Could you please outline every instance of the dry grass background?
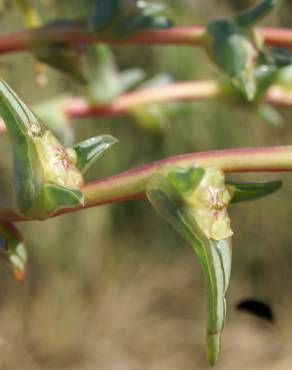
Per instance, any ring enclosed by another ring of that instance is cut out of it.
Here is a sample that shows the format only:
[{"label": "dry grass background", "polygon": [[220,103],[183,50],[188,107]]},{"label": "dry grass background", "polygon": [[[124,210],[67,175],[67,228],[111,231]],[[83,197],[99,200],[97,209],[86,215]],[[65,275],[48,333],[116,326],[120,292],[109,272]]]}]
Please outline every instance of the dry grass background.
[{"label": "dry grass background", "polygon": [[[158,217],[144,200],[98,208],[41,223],[20,224],[29,247],[30,258],[27,279],[23,287],[14,282],[6,265],[0,265],[0,370],[167,370],[208,369],[204,346],[204,331],[205,323],[203,283],[199,266],[191,249],[166,225]],[[291,263],[292,259],[291,201],[292,183],[290,175],[283,175],[284,187],[280,192],[266,199],[232,208],[231,213],[235,233],[233,271],[228,297],[228,316],[224,334],[222,356],[216,368],[221,370],[286,370],[292,367],[291,341],[292,315]],[[76,129],[76,140],[101,133],[111,133],[119,139],[119,144],[97,164],[89,178],[98,178],[154,159],[185,152],[239,146],[288,144],[292,142],[291,117],[290,110],[282,110],[286,123],[280,130],[269,127],[245,108],[226,106],[219,102],[193,104],[193,113],[171,120],[163,137],[157,137],[139,128],[134,122],[124,118],[112,121],[90,120],[74,124]],[[201,51],[183,47],[147,48],[126,47],[114,49],[121,67],[144,67],[150,76],[159,71],[168,70],[178,79],[203,78],[218,75],[216,69],[209,64]],[[25,54],[3,57],[0,72],[30,104],[69,90],[78,91],[76,86],[57,73],[49,70],[49,86],[41,91],[33,82],[32,59]],[[178,24],[201,23],[211,17],[228,14],[251,3],[247,1],[190,1],[170,2]],[[239,299],[250,296],[269,301],[274,307],[277,319],[275,326],[269,326],[256,319],[235,311],[234,306]],[[7,137],[0,137],[0,174],[2,193],[9,189],[10,153]],[[51,4],[44,14],[51,19],[57,12],[57,6],[64,13],[76,14],[90,2],[62,0]],[[290,1],[286,0],[282,12],[268,20],[269,24],[292,26]],[[20,28],[21,20],[17,13],[12,11],[1,20],[1,32]],[[36,1],[41,10],[45,6]],[[244,175],[250,180],[256,176]],[[279,178],[269,175],[264,178]]]}]

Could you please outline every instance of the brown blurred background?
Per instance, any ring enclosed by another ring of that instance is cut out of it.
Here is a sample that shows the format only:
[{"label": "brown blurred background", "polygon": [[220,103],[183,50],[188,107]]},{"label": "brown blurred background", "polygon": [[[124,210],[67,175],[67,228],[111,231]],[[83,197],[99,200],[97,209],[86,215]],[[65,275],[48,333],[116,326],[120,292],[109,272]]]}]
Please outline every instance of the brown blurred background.
[{"label": "brown blurred background", "polygon": [[[7,266],[2,263],[0,269],[0,370],[94,370],[167,370],[208,369],[204,345],[205,318],[203,281],[199,265],[191,248],[167,225],[163,222],[146,201],[141,200],[101,207],[47,221],[21,224],[29,250],[29,262],[27,278],[23,287],[14,281]],[[247,174],[239,178],[250,180],[255,179],[283,178],[285,184],[279,192],[265,199],[232,207],[231,212],[234,233],[234,252],[232,278],[227,297],[228,313],[223,339],[222,356],[216,368],[225,370],[250,369],[269,369],[286,370],[292,367],[291,339],[292,321],[292,231],[290,221],[292,217],[292,177],[288,174],[260,175]],[[179,153],[224,148],[288,144],[292,142],[291,109],[281,109],[286,124],[277,129],[264,123],[249,107],[232,107],[219,101],[186,103],[186,113],[170,118],[163,134],[155,134],[140,127],[135,120],[124,117],[115,119],[89,119],[72,123],[76,141],[98,134],[107,133],[119,138],[119,144],[109,151],[92,169],[88,180],[116,173],[137,165]],[[200,49],[185,47],[149,47],[126,46],[113,48],[121,69],[136,67],[144,68],[149,78],[161,71],[168,71],[178,80],[213,78],[222,77]],[[0,73],[26,102],[33,105],[64,92],[80,93],[78,86],[65,76],[48,69],[48,85],[41,89],[34,81],[33,60],[29,54],[0,56]],[[202,24],[213,18],[227,16],[256,2],[245,0],[201,1],[197,0],[163,1],[170,6],[170,13],[178,25]],[[60,15],[85,15],[91,2],[82,0],[40,1],[35,0],[35,4],[46,21]],[[244,297],[253,297],[271,303],[276,315],[276,325],[270,325],[233,309],[236,303]],[[3,193],[9,186],[10,156],[8,139],[4,135],[0,140],[0,185]],[[279,11],[267,19],[266,24],[292,27],[291,1],[286,0]],[[23,28],[23,22],[17,10],[13,8],[2,16],[0,23],[2,33]]]}]

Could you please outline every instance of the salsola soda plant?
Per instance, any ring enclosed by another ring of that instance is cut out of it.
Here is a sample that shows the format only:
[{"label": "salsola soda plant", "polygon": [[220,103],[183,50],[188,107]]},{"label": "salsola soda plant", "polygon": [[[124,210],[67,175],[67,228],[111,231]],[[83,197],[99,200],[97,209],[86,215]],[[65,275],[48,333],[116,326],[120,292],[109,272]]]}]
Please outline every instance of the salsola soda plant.
[{"label": "salsola soda plant", "polygon": [[[13,162],[12,199],[0,209],[0,255],[10,264],[17,279],[24,280],[27,255],[23,238],[15,225],[19,221],[45,220],[59,215],[109,203],[146,197],[157,212],[191,245],[199,260],[205,280],[207,320],[206,329],[206,346],[209,363],[214,365],[220,354],[221,340],[226,314],[225,296],[230,278],[232,254],[232,230],[228,209],[233,204],[246,201],[252,201],[272,193],[280,188],[281,181],[231,182],[226,179],[226,173],[238,172],[292,171],[292,146],[248,148],[193,153],[167,158],[86,184],[83,175],[100,155],[118,141],[110,135],[97,136],[73,145],[66,145],[64,116],[77,118],[90,116],[105,117],[128,115],[135,117],[146,129],[159,130],[165,123],[165,112],[159,110],[159,103],[195,99],[225,99],[231,104],[243,103],[257,110],[276,125],[280,116],[268,103],[291,104],[291,80],[292,58],[288,51],[292,44],[292,29],[257,28],[259,22],[279,5],[277,0],[264,0],[256,6],[230,18],[210,21],[206,26],[176,27],[165,15],[165,6],[144,1],[126,0],[93,0],[87,17],[83,19],[56,19],[46,25],[28,0],[14,1],[22,13],[27,29],[0,37],[0,54],[27,51],[36,58],[39,82],[43,81],[43,64],[47,64],[70,76],[83,86],[84,97],[66,96],[56,100],[50,105],[36,109],[36,115],[4,80],[0,80],[0,134],[8,133],[11,143]],[[141,84],[144,79],[143,70],[135,68],[122,72],[117,71],[109,45],[146,45],[187,45],[204,48],[207,56],[218,66],[224,77],[223,82],[209,80],[203,81],[175,82],[168,80],[161,84],[154,80]],[[50,127],[48,115],[55,115],[60,127]],[[149,106],[155,106],[155,116]]]}]

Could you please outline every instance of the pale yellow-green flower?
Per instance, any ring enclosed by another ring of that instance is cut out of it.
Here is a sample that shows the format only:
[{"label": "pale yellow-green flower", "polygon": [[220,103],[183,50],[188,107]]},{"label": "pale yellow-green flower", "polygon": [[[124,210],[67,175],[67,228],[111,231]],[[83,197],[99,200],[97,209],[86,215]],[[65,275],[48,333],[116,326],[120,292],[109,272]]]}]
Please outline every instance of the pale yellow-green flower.
[{"label": "pale yellow-green flower", "polygon": [[214,167],[206,168],[206,171],[202,179],[199,184],[195,189],[183,194],[183,197],[186,203],[189,207],[191,213],[198,225],[203,232],[208,238],[216,240],[223,240],[233,235],[230,224],[230,219],[227,212],[227,207],[231,199],[231,195],[225,185],[225,177],[223,172],[219,169]]}]

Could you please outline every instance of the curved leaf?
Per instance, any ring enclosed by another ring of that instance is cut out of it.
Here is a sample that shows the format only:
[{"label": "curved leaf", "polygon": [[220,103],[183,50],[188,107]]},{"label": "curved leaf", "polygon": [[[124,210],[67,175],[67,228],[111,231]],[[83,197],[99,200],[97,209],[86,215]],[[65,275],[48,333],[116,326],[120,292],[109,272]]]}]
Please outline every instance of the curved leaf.
[{"label": "curved leaf", "polygon": [[231,203],[236,203],[255,200],[272,194],[282,187],[282,180],[275,180],[273,181],[267,181],[247,182],[243,182],[227,181],[227,187],[232,195]]},{"label": "curved leaf", "polygon": [[98,136],[84,141],[74,146],[75,151],[77,155],[77,159],[76,166],[80,171],[85,172],[93,163],[96,160],[100,157],[102,153],[113,145],[117,143],[117,140],[113,137],[109,135],[101,135],[103,136]]},{"label": "curved leaf", "polygon": [[[221,344],[221,334],[224,326],[226,311],[225,295],[229,282],[231,267],[231,237],[228,236],[224,239],[216,240],[207,236],[194,212],[199,208],[201,189],[204,197],[208,190],[204,188],[206,177],[201,177],[202,173],[199,169],[198,177],[194,176],[194,169],[185,174],[179,179],[180,175],[175,174],[175,170],[171,170],[172,174],[167,177],[161,173],[153,175],[147,186],[146,194],[150,202],[159,214],[169,223],[190,243],[197,255],[203,271],[206,288],[208,318],[207,322],[206,337],[207,353],[210,364],[214,364],[219,357]],[[200,192],[193,196],[199,197],[195,203],[198,202],[197,208],[190,203],[189,182],[191,177],[194,177],[194,191]],[[186,181],[185,186],[182,186],[183,176]],[[208,180],[214,181],[213,174]],[[178,186],[178,189],[173,185],[175,182]],[[204,217],[203,212],[200,212],[201,217]],[[178,192],[179,188],[183,193]],[[201,178],[201,182],[196,181]]]}]

